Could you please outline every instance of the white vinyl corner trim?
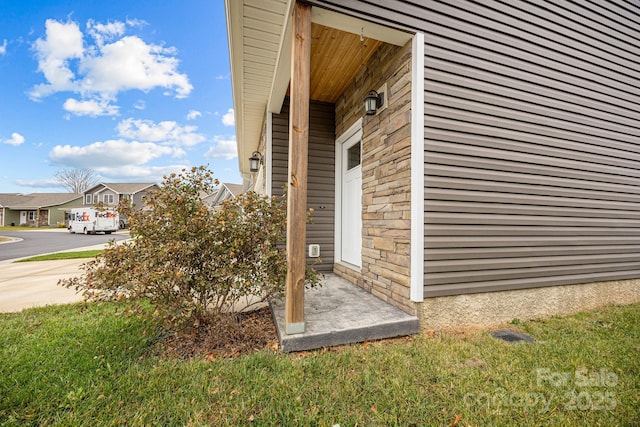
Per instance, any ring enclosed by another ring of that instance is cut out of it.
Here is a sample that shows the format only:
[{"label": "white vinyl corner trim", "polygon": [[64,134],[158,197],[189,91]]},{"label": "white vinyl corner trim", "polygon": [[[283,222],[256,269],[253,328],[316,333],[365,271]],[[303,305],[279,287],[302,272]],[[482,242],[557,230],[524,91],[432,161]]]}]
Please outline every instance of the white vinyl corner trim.
[{"label": "white vinyl corner trim", "polygon": [[411,110],[411,258],[410,281],[410,295],[411,301],[420,302],[424,301],[424,33],[416,33],[412,42],[412,67]]}]

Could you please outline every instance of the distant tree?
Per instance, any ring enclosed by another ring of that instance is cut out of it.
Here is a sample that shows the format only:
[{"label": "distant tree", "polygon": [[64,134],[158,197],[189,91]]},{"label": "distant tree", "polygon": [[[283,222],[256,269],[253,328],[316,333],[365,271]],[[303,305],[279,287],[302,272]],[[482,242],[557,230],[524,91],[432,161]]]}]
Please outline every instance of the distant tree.
[{"label": "distant tree", "polygon": [[94,170],[87,168],[63,168],[55,173],[54,177],[63,187],[74,193],[79,194],[84,192],[84,191],[97,183],[99,178],[97,174]]}]

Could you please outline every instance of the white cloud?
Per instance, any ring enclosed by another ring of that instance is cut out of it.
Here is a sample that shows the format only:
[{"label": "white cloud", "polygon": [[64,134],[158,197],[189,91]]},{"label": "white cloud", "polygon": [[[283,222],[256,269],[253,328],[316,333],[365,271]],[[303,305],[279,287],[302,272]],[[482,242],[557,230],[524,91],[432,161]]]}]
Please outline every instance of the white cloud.
[{"label": "white cloud", "polygon": [[38,70],[42,72],[48,84],[36,85],[31,93],[32,98],[38,99],[59,91],[74,91],[79,88],[74,81],[75,75],[70,66],[70,60],[82,58],[83,52],[83,36],[77,23],[71,22],[65,24],[56,20],[48,19],[45,24],[46,30],[46,39],[36,39],[34,47],[38,61]]},{"label": "white cloud", "polygon": [[222,122],[224,126],[234,126],[235,124],[235,119],[234,110],[235,109],[231,108],[222,116]]},{"label": "white cloud", "polygon": [[15,132],[11,134],[11,138],[7,139],[1,139],[0,142],[4,143],[9,145],[18,146],[24,143],[25,142],[25,138],[23,136],[16,132]]},{"label": "white cloud", "polygon": [[202,114],[200,111],[194,110],[190,110],[187,115],[186,118],[188,120],[193,120],[203,115]]},{"label": "white cloud", "polygon": [[164,89],[164,93],[179,98],[187,97],[193,89],[187,75],[178,71],[179,61],[176,57],[177,52],[175,48],[147,43],[139,37],[126,34],[127,28],[145,25],[145,21],[129,20],[124,23],[119,21],[100,23],[90,20],[85,27],[90,40],[85,40],[78,23],[70,21],[66,23],[50,19],[45,23],[46,33],[44,38],[37,39],[33,46],[38,62],[38,70],[42,72],[46,82],[33,87],[30,93],[32,99],[37,100],[57,92],[72,92],[80,95],[79,104],[66,109],[74,114],[87,115],[110,115],[111,109],[103,109],[100,114],[87,114],[87,109],[95,113],[96,107],[108,99],[111,103],[116,101],[118,93],[129,90],[138,90],[146,92],[158,88]]},{"label": "white cloud", "polygon": [[134,104],[134,108],[138,110],[142,110],[146,109],[146,102],[143,100],[139,100]]},{"label": "white cloud", "polygon": [[146,92],[157,87],[174,90],[177,98],[184,98],[189,95],[193,88],[186,75],[177,72],[179,61],[173,57],[175,50],[156,45],[148,45],[141,39],[135,36],[126,36],[116,41],[100,47],[99,52],[84,57],[79,69],[83,76],[81,87],[83,92],[106,94],[113,96],[121,91],[136,89]]},{"label": "white cloud", "polygon": [[113,40],[119,36],[122,36],[125,32],[125,23],[117,21],[115,22],[108,22],[107,24],[97,23],[91,19],[87,23],[87,32],[95,39],[97,46],[103,46],[105,41]]},{"label": "white cloud", "polygon": [[191,167],[189,165],[179,164],[178,165],[156,166],[145,166],[133,165],[120,167],[96,168],[95,170],[99,172],[105,179],[120,181],[142,180],[152,182],[161,182],[163,176],[172,173],[179,173],[182,169]]},{"label": "white cloud", "polygon": [[207,140],[204,136],[196,132],[197,126],[180,126],[176,121],[163,121],[156,123],[150,120],[141,120],[129,118],[120,122],[117,127],[119,135],[128,139],[138,140],[159,143],[164,145],[183,146],[187,147],[196,145]]},{"label": "white cloud", "polygon": [[0,47],[0,55],[4,55],[6,54],[8,42],[7,39],[4,39],[4,41],[2,45]]},{"label": "white cloud", "polygon": [[127,18],[126,20],[126,24],[131,27],[137,27],[141,28],[149,24],[144,20],[140,19],[135,19]]},{"label": "white cloud", "polygon": [[55,179],[51,178],[49,179],[30,180],[22,179],[18,179],[14,181],[15,184],[20,186],[36,188],[60,188],[60,182]]},{"label": "white cloud", "polygon": [[214,143],[204,155],[205,158],[223,158],[227,160],[230,160],[237,157],[237,146],[235,137],[229,139],[225,139],[221,137],[214,137]]},{"label": "white cloud", "polygon": [[116,127],[120,139],[96,142],[83,146],[61,145],[55,146],[49,153],[49,159],[52,164],[61,165],[69,167],[87,167],[95,170],[104,177],[115,181],[142,179],[153,181],[161,181],[162,175],[180,170],[188,165],[181,164],[164,166],[150,165],[152,161],[168,156],[175,158],[181,158],[186,156],[186,148],[201,143],[207,139],[201,134],[197,132],[197,126],[182,126],[173,121],[154,122],[150,120],[141,120],[130,118],[120,122]]},{"label": "white cloud", "polygon": [[126,167],[133,165],[141,165],[161,156],[170,155],[177,157],[184,155],[184,151],[177,149],[149,142],[139,142],[135,141],[129,142],[122,140],[110,140],[102,142],[98,142],[85,146],[58,145],[53,148],[49,154],[49,158],[53,163],[73,167],[87,167],[99,170],[103,168]]},{"label": "white cloud", "polygon": [[65,110],[77,116],[88,116],[92,117],[105,116],[112,116],[117,115],[120,107],[110,104],[108,100],[93,100],[79,101],[69,97],[62,106]]}]

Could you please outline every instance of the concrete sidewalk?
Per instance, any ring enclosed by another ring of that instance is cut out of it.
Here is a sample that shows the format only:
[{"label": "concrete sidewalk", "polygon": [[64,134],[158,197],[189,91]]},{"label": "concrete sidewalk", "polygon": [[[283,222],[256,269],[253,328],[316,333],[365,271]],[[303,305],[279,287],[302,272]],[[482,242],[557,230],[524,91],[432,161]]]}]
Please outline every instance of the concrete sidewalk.
[{"label": "concrete sidewalk", "polygon": [[77,276],[81,274],[80,265],[90,259],[72,259],[68,260],[42,261],[19,263],[8,263],[0,265],[0,312],[16,312],[26,308],[56,304],[62,304],[82,301],[83,297],[72,290],[57,285],[58,280]]},{"label": "concrete sidewalk", "polygon": [[[50,305],[71,303],[82,301],[83,297],[74,290],[65,288],[57,285],[59,280],[78,276],[82,273],[79,266],[92,258],[46,261],[39,261],[15,263],[16,259],[0,262],[0,312],[17,312],[27,308]],[[59,252],[71,252],[98,249],[102,249],[108,245],[105,244],[97,245],[67,250]]]}]

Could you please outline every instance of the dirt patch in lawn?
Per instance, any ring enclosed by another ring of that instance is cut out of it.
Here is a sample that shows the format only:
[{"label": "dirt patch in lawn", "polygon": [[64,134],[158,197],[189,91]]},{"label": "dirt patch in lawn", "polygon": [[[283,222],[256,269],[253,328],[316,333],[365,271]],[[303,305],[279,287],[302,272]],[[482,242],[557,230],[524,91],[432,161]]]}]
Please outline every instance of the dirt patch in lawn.
[{"label": "dirt patch in lawn", "polygon": [[206,360],[211,360],[219,358],[236,357],[262,350],[278,350],[278,339],[270,308],[265,307],[251,312],[223,316],[216,321],[212,321],[195,327],[188,328],[183,331],[171,334],[163,344],[165,356],[172,357],[195,359],[202,358]]}]

